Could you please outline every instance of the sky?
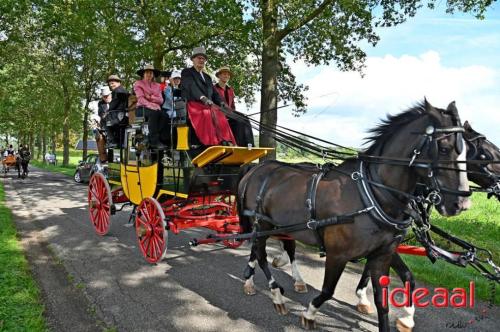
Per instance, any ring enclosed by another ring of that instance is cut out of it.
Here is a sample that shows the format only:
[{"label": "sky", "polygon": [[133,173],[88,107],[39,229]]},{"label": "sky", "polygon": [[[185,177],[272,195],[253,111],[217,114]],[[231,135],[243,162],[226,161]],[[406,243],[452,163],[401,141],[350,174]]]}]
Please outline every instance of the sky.
[{"label": "sky", "polygon": [[[340,144],[353,147],[361,147],[367,130],[375,126],[382,117],[406,110],[426,97],[429,102],[436,107],[445,108],[450,102],[455,101],[462,121],[469,120],[474,129],[484,134],[493,142],[500,146],[500,4],[496,3],[488,10],[485,20],[477,20],[471,15],[459,14],[447,15],[442,7],[433,11],[424,8],[417,16],[398,26],[378,30],[381,39],[375,47],[367,45],[363,48],[367,55],[364,78],[357,72],[341,72],[333,66],[308,67],[302,62],[291,63],[293,72],[301,83],[308,85],[308,113],[298,118],[293,117],[288,107],[278,110],[278,124],[322,138]],[[257,112],[259,108],[258,102],[247,113]],[[239,110],[243,111],[246,107],[239,104]]]}]

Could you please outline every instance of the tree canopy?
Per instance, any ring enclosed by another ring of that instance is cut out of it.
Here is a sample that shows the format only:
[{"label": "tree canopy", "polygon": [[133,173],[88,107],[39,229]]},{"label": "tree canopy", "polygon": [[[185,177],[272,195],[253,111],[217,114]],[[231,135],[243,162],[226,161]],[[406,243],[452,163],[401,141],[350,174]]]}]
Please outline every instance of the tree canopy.
[{"label": "tree canopy", "polygon": [[[0,132],[5,138],[14,137],[33,146],[38,146],[44,153],[47,146],[63,145],[65,152],[64,164],[68,162],[68,150],[71,142],[89,132],[90,103],[98,98],[98,89],[110,74],[119,74],[128,88],[136,78],[135,71],[144,63],[152,63],[159,69],[185,68],[192,48],[201,45],[206,46],[209,57],[208,70],[213,71],[220,66],[229,64],[234,74],[232,81],[237,96],[248,103],[256,101],[255,95],[260,93],[261,122],[272,127],[276,125],[278,103],[293,103],[296,115],[306,111],[307,101],[303,94],[307,87],[299,84],[290,67],[290,61],[301,60],[310,65],[332,64],[343,70],[362,70],[366,56],[361,43],[376,45],[379,39],[376,28],[393,26],[402,23],[424,6],[434,8],[437,0],[300,0],[187,0],[183,1],[155,0],[124,0],[111,2],[104,0],[38,0],[28,1],[2,0],[0,6]],[[447,12],[468,12],[481,20],[493,0],[446,0]],[[275,147],[272,134],[261,131],[260,145]]]}]

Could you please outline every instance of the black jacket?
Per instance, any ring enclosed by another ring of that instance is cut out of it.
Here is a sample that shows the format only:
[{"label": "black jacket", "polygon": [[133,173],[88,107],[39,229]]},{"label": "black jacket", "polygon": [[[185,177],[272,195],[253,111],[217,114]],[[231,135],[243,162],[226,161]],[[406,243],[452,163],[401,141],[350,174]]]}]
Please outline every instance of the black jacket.
[{"label": "black jacket", "polygon": [[220,106],[222,101],[220,96],[214,89],[212,80],[210,76],[203,71],[203,76],[206,80],[203,80],[199,72],[193,67],[185,69],[181,71],[181,76],[182,94],[183,98],[187,101],[200,101],[200,96],[205,96],[216,104]]},{"label": "black jacket", "polygon": [[123,86],[118,87],[112,91],[112,99],[109,105],[109,111],[122,111],[126,112],[128,107],[128,97],[129,93],[128,92]]}]

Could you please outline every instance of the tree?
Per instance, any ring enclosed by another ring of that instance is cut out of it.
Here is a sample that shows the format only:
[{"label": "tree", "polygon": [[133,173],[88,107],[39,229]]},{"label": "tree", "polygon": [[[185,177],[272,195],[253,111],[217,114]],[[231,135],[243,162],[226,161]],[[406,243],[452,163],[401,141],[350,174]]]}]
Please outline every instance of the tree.
[{"label": "tree", "polygon": [[[257,24],[252,39],[259,42],[261,63],[261,122],[266,125],[275,128],[277,121],[277,107],[280,100],[294,102],[297,114],[305,111],[305,99],[302,93],[302,87],[296,85],[294,77],[286,63],[286,58],[301,59],[310,65],[316,65],[334,63],[342,70],[362,70],[366,55],[359,45],[363,40],[375,46],[379,38],[374,28],[382,26],[387,27],[403,23],[408,17],[412,17],[426,2],[428,7],[433,8],[437,0],[422,1],[418,0],[361,0],[357,1],[341,0],[308,0],[292,1],[270,0],[243,1],[249,4],[249,13]],[[486,9],[494,1],[490,0],[447,0],[447,11],[451,13],[457,10],[472,13],[478,18],[483,18]],[[261,129],[260,136],[260,146],[276,147],[272,133]],[[268,158],[275,158],[275,154],[268,154]]]}]

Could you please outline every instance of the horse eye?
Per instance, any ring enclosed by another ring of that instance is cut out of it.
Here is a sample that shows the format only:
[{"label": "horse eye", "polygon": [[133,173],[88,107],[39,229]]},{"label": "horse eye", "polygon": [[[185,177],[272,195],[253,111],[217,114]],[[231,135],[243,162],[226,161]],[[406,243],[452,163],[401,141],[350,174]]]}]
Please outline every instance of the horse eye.
[{"label": "horse eye", "polygon": [[487,157],[483,154],[482,153],[479,157],[481,158],[479,159],[485,160],[486,158]]},{"label": "horse eye", "polygon": [[440,153],[444,155],[449,153],[450,149],[446,147],[442,147],[439,149]]}]

